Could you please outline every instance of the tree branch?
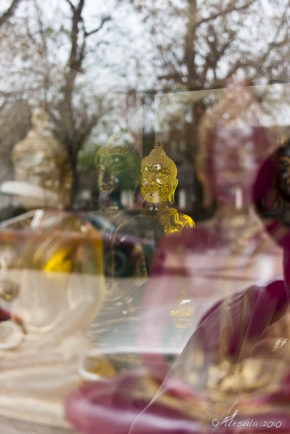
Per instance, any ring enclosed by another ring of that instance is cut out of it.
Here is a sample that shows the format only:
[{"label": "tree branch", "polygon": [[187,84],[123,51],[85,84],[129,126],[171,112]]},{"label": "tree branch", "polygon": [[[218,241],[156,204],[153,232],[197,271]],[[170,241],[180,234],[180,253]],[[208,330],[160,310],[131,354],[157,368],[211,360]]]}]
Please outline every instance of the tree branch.
[{"label": "tree branch", "polygon": [[10,6],[0,17],[0,26],[2,26],[13,14],[19,4],[20,4],[21,0],[12,0],[12,2]]},{"label": "tree branch", "polygon": [[214,14],[209,17],[203,19],[198,22],[196,26],[197,27],[204,23],[211,21],[221,16],[223,16],[235,11],[240,11],[249,7],[255,2],[255,0],[251,0],[242,6],[238,7],[232,6],[224,10],[225,11],[220,11]]},{"label": "tree branch", "polygon": [[88,37],[100,31],[106,22],[107,22],[111,20],[111,17],[109,16],[104,16],[101,21],[100,25],[95,29],[89,32],[85,32],[85,37]]},{"label": "tree branch", "polygon": [[79,0],[79,4],[77,10],[77,14],[78,12],[79,17],[81,17],[81,15],[85,2],[85,0]]},{"label": "tree branch", "polygon": [[69,5],[74,13],[75,10],[75,7],[74,6],[71,2],[70,0],[65,0]]}]

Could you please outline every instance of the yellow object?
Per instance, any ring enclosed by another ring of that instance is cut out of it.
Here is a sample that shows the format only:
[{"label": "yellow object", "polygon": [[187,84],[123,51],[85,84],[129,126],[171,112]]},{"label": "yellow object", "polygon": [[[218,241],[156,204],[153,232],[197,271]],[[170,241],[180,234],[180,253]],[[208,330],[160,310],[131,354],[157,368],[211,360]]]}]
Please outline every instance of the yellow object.
[{"label": "yellow object", "polygon": [[154,143],[154,148],[149,155],[142,160],[141,167],[141,192],[146,205],[143,210],[144,214],[153,216],[159,220],[163,227],[166,234],[170,234],[175,232],[179,232],[185,228],[192,227],[196,224],[189,216],[179,212],[177,209],[168,207],[168,202],[174,204],[174,194],[178,184],[177,175],[177,168],[174,162],[166,154],[160,141]]},{"label": "yellow object", "polygon": [[114,376],[118,373],[114,367],[110,361],[106,358],[106,356],[101,357],[103,356],[96,357],[88,356],[85,360],[84,367],[84,371],[90,375],[95,375],[96,377],[109,378]]},{"label": "yellow object", "polygon": [[71,249],[64,249],[57,251],[47,262],[44,267],[44,271],[53,272],[61,272],[68,273],[72,271],[73,269],[73,261],[71,257],[70,252]]}]

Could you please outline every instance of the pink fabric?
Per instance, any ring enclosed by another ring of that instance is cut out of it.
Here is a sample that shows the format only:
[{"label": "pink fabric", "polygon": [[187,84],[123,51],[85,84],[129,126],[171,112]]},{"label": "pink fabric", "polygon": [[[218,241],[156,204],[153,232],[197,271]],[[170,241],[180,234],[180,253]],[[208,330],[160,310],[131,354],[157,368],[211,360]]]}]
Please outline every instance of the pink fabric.
[{"label": "pink fabric", "polygon": [[11,318],[11,314],[7,311],[1,308],[0,309],[0,322],[10,320]]}]

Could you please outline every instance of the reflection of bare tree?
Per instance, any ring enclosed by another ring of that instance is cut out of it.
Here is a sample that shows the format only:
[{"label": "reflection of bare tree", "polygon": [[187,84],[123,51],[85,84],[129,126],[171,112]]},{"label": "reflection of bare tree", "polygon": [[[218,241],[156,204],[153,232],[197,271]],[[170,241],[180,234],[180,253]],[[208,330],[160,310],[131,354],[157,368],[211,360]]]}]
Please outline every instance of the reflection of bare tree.
[{"label": "reflection of bare tree", "polygon": [[[80,150],[90,135],[93,129],[104,114],[109,108],[105,107],[101,96],[96,95],[91,102],[94,108],[92,109],[86,95],[82,95],[82,90],[77,80],[84,71],[84,65],[88,52],[87,41],[92,35],[96,35],[105,27],[107,22],[111,20],[111,16],[101,16],[99,22],[95,28],[88,30],[84,16],[84,9],[86,0],[80,0],[75,4],[69,0],[64,0],[70,6],[70,12],[69,47],[67,58],[66,66],[60,79],[59,94],[59,98],[48,103],[48,108],[56,126],[56,135],[65,146],[69,156],[74,175],[74,180],[72,196],[74,196],[77,186],[77,157]],[[44,35],[44,44],[47,43]],[[79,101],[76,105],[76,97]]]},{"label": "reflection of bare tree", "polygon": [[188,88],[222,84],[226,78],[239,69],[245,69],[248,78],[252,80],[263,77],[267,79],[281,78],[288,70],[288,65],[283,61],[285,54],[289,49],[289,41],[288,16],[289,0],[276,1],[264,8],[258,0],[226,0],[222,2],[217,0],[210,0],[206,2],[199,2],[195,0],[183,0],[179,2],[170,2],[165,10],[161,1],[145,0],[141,1],[133,0],[136,8],[146,22],[152,36],[151,41],[155,49],[154,53],[155,67],[164,86],[168,88],[177,83]]},{"label": "reflection of bare tree", "polygon": [[[141,99],[136,91],[142,87],[154,87],[165,91],[175,89],[184,90],[224,85],[225,80],[232,72],[242,69],[250,80],[288,78],[289,39],[288,20],[290,0],[273,0],[265,10],[258,0],[209,0],[205,2],[194,0],[170,1],[165,8],[163,0],[142,0],[99,2],[91,0],[68,0],[52,1],[49,7],[39,0],[24,2],[15,10],[22,0],[10,0],[11,5],[0,17],[0,109],[7,99],[14,102],[22,97],[31,106],[35,106],[39,100],[44,100],[55,125],[55,134],[68,151],[74,172],[76,172],[77,156],[94,129],[118,101],[118,95],[126,94],[126,109],[130,133],[137,137],[141,129],[134,108],[141,106]],[[190,162],[194,156],[189,151],[196,143],[197,125],[204,111],[205,101],[199,101],[187,109],[182,150],[183,158]],[[124,24],[124,10],[135,19],[134,25]],[[177,123],[173,121],[174,142],[181,141]],[[135,27],[143,27],[136,40],[133,36],[128,44],[129,36],[134,34]],[[109,92],[112,75],[116,81],[115,95]],[[96,71],[91,82],[88,77],[94,69]],[[50,7],[57,19],[49,17]],[[117,123],[116,117],[107,122]],[[106,75],[100,78],[101,85],[96,84],[102,74]],[[122,45],[118,39],[122,32]],[[143,99],[149,99],[149,92]]]},{"label": "reflection of bare tree", "polygon": [[[224,85],[226,79],[238,70],[243,70],[249,81],[261,79],[268,80],[285,78],[289,75],[289,65],[284,59],[289,50],[289,28],[287,18],[289,14],[289,0],[283,0],[264,7],[258,0],[234,0],[198,2],[197,0],[183,0],[179,2],[169,2],[165,10],[162,1],[144,0],[140,1],[134,0],[134,5],[146,23],[147,27],[151,34],[152,53],[156,74],[159,79],[159,86],[165,90],[177,89],[184,90],[202,89],[208,87]],[[196,140],[196,125],[204,111],[204,105],[202,101],[194,105],[188,118],[187,144],[194,144]]]},{"label": "reflection of bare tree", "polygon": [[61,89],[61,97],[56,108],[59,116],[56,118],[58,132],[61,140],[65,145],[69,154],[71,162],[74,172],[76,172],[77,156],[84,143],[89,136],[93,128],[97,123],[102,113],[96,112],[90,114],[88,110],[77,122],[76,115],[76,111],[73,103],[73,99],[76,88],[76,82],[77,74],[83,71],[83,66],[87,53],[87,39],[92,35],[99,33],[105,25],[112,18],[109,16],[102,16],[97,26],[90,30],[87,29],[83,13],[85,4],[85,0],[79,0],[75,6],[70,0],[66,0],[70,7],[71,12],[70,48],[67,62],[67,66],[63,78],[63,83]]},{"label": "reflection of bare tree", "polygon": [[[194,90],[200,92],[200,98],[185,102],[175,112],[172,105],[165,110],[170,128],[165,132],[160,124],[156,138],[163,140],[170,155],[177,163],[192,165],[198,144],[198,127],[206,108],[214,102],[202,95],[202,90],[214,87],[224,87],[228,78],[234,73],[242,74],[251,82],[260,80],[264,83],[289,76],[289,65],[285,58],[289,52],[290,41],[288,20],[290,0],[270,2],[261,2],[257,0],[208,0],[204,2],[196,0],[184,0],[168,2],[165,9],[163,0],[132,0],[136,10],[142,18],[148,31],[148,40],[152,48],[150,55],[155,74],[157,87],[165,92]],[[192,187],[188,187],[187,197],[199,197],[198,187]],[[195,202],[193,206],[198,215],[192,214],[196,219],[200,218],[199,203]],[[197,185],[197,180],[193,177],[192,186]],[[187,189],[180,181],[180,187]],[[190,193],[190,188],[198,190]],[[165,133],[167,138],[162,137]],[[160,118],[157,107],[157,114]]]},{"label": "reflection of bare tree", "polygon": [[[16,24],[8,19],[11,15],[7,15],[7,25],[0,29],[1,35],[0,44],[3,55],[1,62],[4,67],[0,72],[0,105],[23,98],[31,106],[36,106],[39,100],[44,102],[51,119],[54,123],[54,132],[57,138],[66,148],[74,174],[74,191],[76,187],[77,159],[78,153],[90,136],[93,129],[104,115],[110,111],[111,105],[105,93],[107,89],[101,90],[91,81],[85,79],[84,72],[88,65],[96,60],[99,49],[108,33],[107,24],[111,19],[111,14],[105,15],[100,12],[95,15],[94,23],[87,24],[88,16],[85,12],[85,7],[89,4],[88,0],[52,2],[51,7],[57,11],[58,19],[53,21],[47,12],[46,5],[37,0],[25,4],[20,14],[15,15]],[[1,88],[1,82],[6,84],[4,93]],[[113,4],[111,12],[115,9]]]}]

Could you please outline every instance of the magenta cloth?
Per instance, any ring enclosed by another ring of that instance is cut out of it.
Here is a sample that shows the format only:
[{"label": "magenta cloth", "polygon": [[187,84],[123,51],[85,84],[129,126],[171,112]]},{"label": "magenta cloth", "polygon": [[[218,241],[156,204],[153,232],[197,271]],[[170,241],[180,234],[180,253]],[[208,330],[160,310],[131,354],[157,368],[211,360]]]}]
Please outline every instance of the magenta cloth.
[{"label": "magenta cloth", "polygon": [[7,311],[1,308],[0,309],[0,322],[10,320],[11,318],[11,314]]},{"label": "magenta cloth", "polygon": [[[162,353],[157,351],[162,347],[162,339],[171,320],[170,313],[172,306],[176,305],[180,292],[180,282],[185,283],[189,287],[192,282],[196,282],[202,277],[203,287],[196,290],[203,294],[210,295],[220,278],[222,283],[226,280],[231,287],[232,296],[227,303],[232,303],[233,317],[236,304],[232,301],[241,296],[240,292],[234,292],[239,281],[246,280],[246,275],[249,271],[248,265],[255,261],[261,255],[272,254],[272,250],[257,252],[257,255],[237,255],[237,262],[233,266],[231,254],[225,250],[227,246],[214,226],[201,226],[196,228],[185,230],[180,233],[163,238],[156,250],[152,267],[152,271],[146,287],[138,330],[138,342],[141,349],[151,346],[154,350],[154,357],[145,351],[142,357],[144,364],[155,378],[162,380],[168,372],[169,368]],[[174,266],[170,265],[170,256],[177,257],[179,250],[184,258],[192,253],[203,258],[202,269],[194,264],[190,267],[178,258]],[[248,301],[254,304],[256,296],[267,298],[273,293],[271,285],[268,290],[262,295],[263,291],[255,288],[247,295],[253,299]],[[260,231],[248,241],[254,245],[265,247],[264,237],[266,231]],[[283,283],[279,281],[279,298],[282,292],[285,296]],[[259,274],[253,277],[249,276],[251,284],[259,279]],[[229,281],[228,277],[229,267],[233,267],[233,273]],[[275,263],[277,259],[275,253],[268,256]],[[278,256],[279,264],[282,274],[282,255]],[[153,333],[148,324],[149,320],[155,325]],[[211,250],[217,253],[209,259],[207,255]],[[246,282],[242,287],[243,291],[247,286]],[[239,268],[239,259],[243,260]],[[258,274],[261,268],[257,266]],[[190,291],[187,296],[191,298]],[[215,304],[210,310],[215,309]],[[196,297],[195,292],[191,296]],[[215,329],[212,334],[215,336]]]},{"label": "magenta cloth", "polygon": [[[92,434],[100,433],[109,434],[128,434],[134,422],[149,403],[148,397],[142,395],[138,397],[138,383],[140,379],[140,374],[136,373],[129,373],[111,379],[85,385],[71,393],[67,399],[66,404],[66,417],[81,433]],[[150,412],[146,414],[145,420],[138,424],[138,434],[150,433],[159,434],[200,434],[200,423],[184,416],[180,411],[172,409],[169,410],[167,406],[154,401],[150,407]]]},{"label": "magenta cloth", "polygon": [[[273,184],[276,174],[276,165],[275,156],[268,158],[262,166],[258,174],[253,190],[253,200],[259,213],[263,204],[270,208],[274,205],[268,199],[272,197]],[[280,219],[277,217],[270,217],[264,220],[265,227],[270,235],[283,249],[284,254],[283,263],[285,284],[288,290],[290,289],[290,226],[286,224]]]},{"label": "magenta cloth", "polygon": [[[101,381],[84,386],[73,392],[66,401],[66,416],[81,433],[94,434],[98,431],[107,434],[165,434],[230,433],[260,433],[265,432],[260,430],[251,431],[250,427],[245,427],[240,431],[231,427],[221,426],[215,429],[209,424],[204,424],[157,400],[150,401],[153,397],[145,393],[142,389],[138,392],[140,373],[130,373],[115,377],[107,381]],[[265,287],[253,286],[242,293],[233,295],[229,304],[228,314],[231,319],[231,331],[228,345],[225,350],[223,357],[239,360],[243,357],[243,345],[249,342],[257,343],[263,332],[270,323],[280,318],[287,306],[287,299],[285,289],[282,281],[274,281]],[[206,314],[184,350],[178,361],[179,370],[184,362],[185,378],[180,379],[185,381],[189,356],[196,343],[203,346],[204,351],[208,358],[207,364],[212,362],[211,357],[215,353],[220,342],[219,335],[223,331],[221,325],[221,310],[224,302],[220,302]],[[194,397],[194,392],[185,382],[177,381],[174,369],[166,377],[159,392],[180,400]],[[278,414],[275,420],[283,420],[283,429],[267,430],[267,432],[290,432],[290,416]],[[267,420],[271,421],[274,416],[267,415]],[[246,416],[240,415],[237,421]],[[245,304],[250,308],[244,309]],[[256,416],[262,420],[262,416]]]}]

